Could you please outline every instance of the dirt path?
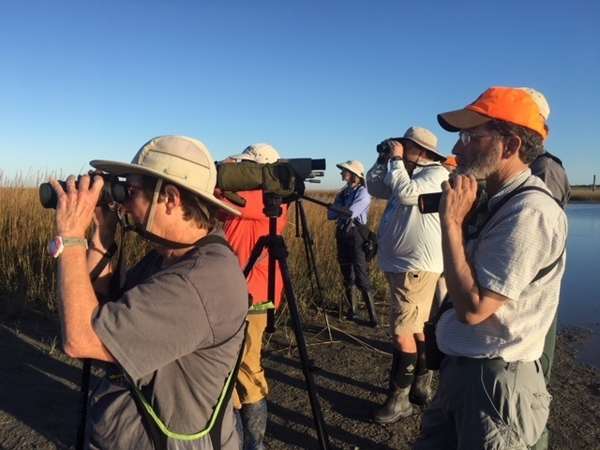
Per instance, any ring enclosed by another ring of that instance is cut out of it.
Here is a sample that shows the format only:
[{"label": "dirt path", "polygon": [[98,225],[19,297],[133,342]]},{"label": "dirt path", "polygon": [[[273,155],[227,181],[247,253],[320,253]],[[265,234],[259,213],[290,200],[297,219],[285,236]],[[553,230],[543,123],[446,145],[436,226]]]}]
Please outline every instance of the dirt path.
[{"label": "dirt path", "polygon": [[[370,422],[369,413],[385,399],[391,345],[385,331],[331,319],[331,340],[322,316],[304,322],[308,355],[320,370],[313,373],[326,431],[331,448],[344,449],[408,449],[417,434],[421,418],[421,411],[397,424],[381,426]],[[59,349],[57,323],[37,316],[33,316],[25,320],[0,322],[0,449],[71,449],[75,440],[79,401],[80,363],[67,357]],[[594,335],[587,330],[572,328],[560,333],[551,389],[553,399],[549,424],[551,432],[551,450],[600,449],[600,371],[591,366],[574,364],[573,349],[589,341]],[[265,353],[265,367],[270,381],[268,439],[269,449],[316,449],[320,448],[293,330],[279,325],[276,333],[270,336]]]}]

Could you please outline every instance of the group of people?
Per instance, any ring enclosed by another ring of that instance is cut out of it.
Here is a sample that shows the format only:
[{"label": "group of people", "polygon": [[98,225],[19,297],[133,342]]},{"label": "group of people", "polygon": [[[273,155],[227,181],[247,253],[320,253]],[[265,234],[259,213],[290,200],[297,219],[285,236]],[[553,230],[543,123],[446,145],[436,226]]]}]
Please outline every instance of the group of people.
[{"label": "group of people", "polygon": [[[423,418],[422,433],[413,448],[548,448],[547,418],[550,399],[547,390],[555,345],[558,297],[565,263],[566,216],[563,211],[571,192],[562,162],[543,148],[549,129],[546,123],[551,110],[543,94],[531,88],[492,87],[464,109],[437,115],[443,129],[460,134],[451,156],[446,157],[437,150],[437,138],[430,130],[411,126],[402,137],[381,142],[378,160],[365,176],[362,164],[355,159],[339,165],[346,184],[334,202],[353,211],[350,219],[331,211],[327,218],[337,220],[338,259],[349,304],[347,319],[357,318],[354,283],[363,291],[370,288],[363,247],[364,239],[356,230],[356,221],[366,225],[371,196],[388,200],[378,229],[379,267],[384,273],[390,289],[389,327],[393,348],[388,397],[383,405],[372,413],[372,421],[382,424],[393,423],[413,413],[413,405],[429,405]],[[439,389],[435,398],[431,388],[432,372],[427,365],[424,323],[435,318],[437,343],[445,356],[440,371]],[[419,196],[444,191],[438,213],[424,214],[418,208]],[[372,297],[364,296],[372,325],[376,323]]]},{"label": "group of people", "polygon": [[[413,448],[529,448],[543,435],[550,399],[546,386],[552,359],[550,348],[565,263],[566,217],[561,207],[568,199],[568,182],[557,167],[561,162],[544,151],[549,109],[542,95],[532,89],[492,87],[463,109],[437,115],[441,128],[459,135],[450,159],[438,151],[436,135],[421,127],[410,127],[402,137],[383,141],[377,162],[366,174],[360,161],[339,163],[346,185],[334,202],[351,210],[351,219],[330,213],[328,218],[336,221],[336,239],[349,320],[357,319],[357,290],[366,304],[371,326],[379,326],[358,224],[366,224],[371,196],[388,200],[378,231],[378,262],[390,287],[391,299],[388,323],[393,345],[389,397],[371,416],[376,423],[392,423],[413,413],[413,404],[429,405],[424,413],[421,433]],[[216,190],[217,169],[204,143],[183,136],[162,136],[145,143],[130,163],[96,160],[90,163],[96,170],[80,178],[68,177],[65,190],[55,178],[49,180],[58,197],[56,212],[57,235],[48,249],[58,262],[58,307],[65,353],[77,358],[91,358],[105,364],[106,374],[90,396],[87,413],[84,448],[264,449],[267,384],[260,360],[267,311],[279,305],[283,283],[277,270],[276,291],[269,289],[268,257],[263,251],[246,279],[242,272],[259,238],[268,234],[273,221],[264,215],[262,191],[239,192],[247,204],[238,210]],[[423,325],[438,308],[433,299],[442,271],[447,287],[444,311],[437,319],[436,339],[443,354],[437,393],[431,392],[432,371],[427,368]],[[111,265],[118,224],[137,232],[152,245],[152,251],[124,273]],[[126,178],[123,204],[96,206],[104,183],[101,172]],[[261,142],[224,161],[268,164],[280,159],[275,148]],[[417,207],[418,196],[443,190],[438,213],[421,214]],[[280,234],[287,214],[283,205],[275,223]],[[551,194],[552,182],[567,189],[561,194]],[[91,238],[85,236],[93,223]]]}]

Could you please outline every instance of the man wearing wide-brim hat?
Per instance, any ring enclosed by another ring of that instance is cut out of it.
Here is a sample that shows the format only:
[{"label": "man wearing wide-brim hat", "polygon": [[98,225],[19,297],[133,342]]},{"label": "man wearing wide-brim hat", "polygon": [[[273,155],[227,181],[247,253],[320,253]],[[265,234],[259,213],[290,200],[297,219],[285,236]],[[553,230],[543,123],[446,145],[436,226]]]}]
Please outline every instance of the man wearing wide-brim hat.
[{"label": "man wearing wide-brim hat", "polygon": [[[144,144],[130,163],[94,160],[90,164],[95,168],[126,179],[124,186],[126,197],[121,204],[96,207],[104,182],[97,172],[82,176],[77,185],[75,176],[68,177],[65,191],[54,178],[51,183],[58,196],[56,220],[59,241],[68,242],[53,254],[58,260],[58,306],[65,352],[72,357],[93,359],[105,362],[106,373],[92,394],[87,413],[85,448],[105,449],[128,448],[142,449],[169,448],[185,444],[185,448],[239,449],[231,400],[225,387],[234,385],[233,370],[243,339],[248,296],[245,279],[236,258],[216,225],[216,210],[237,211],[213,196],[216,179],[214,160],[202,142],[182,136],[160,136]],[[124,284],[111,282],[117,276],[109,263],[94,283],[90,282],[90,271],[109,262],[118,222],[116,212],[129,218],[127,228],[140,233],[153,249],[128,271]],[[94,229],[88,244],[85,233],[93,221]]]},{"label": "man wearing wide-brim hat", "polygon": [[402,137],[384,141],[378,147],[379,159],[367,175],[367,184],[370,195],[388,200],[378,231],[379,249],[378,253],[379,267],[384,272],[391,290],[391,304],[389,316],[389,324],[394,350],[390,375],[390,394],[382,407],[373,412],[372,417],[376,423],[392,423],[413,413],[413,404],[422,405],[427,404],[432,396],[431,384],[432,374],[426,367],[423,328],[429,317],[438,280],[443,268],[439,217],[437,213],[421,214],[417,205],[418,195],[440,192],[442,182],[448,179],[449,172],[440,164],[446,159],[437,149],[437,137],[429,130],[419,127],[410,127]]},{"label": "man wearing wide-brim hat", "polygon": [[[514,88],[491,87],[465,108],[438,115],[438,121],[445,130],[459,133],[459,138],[452,151],[458,162],[457,170],[443,186],[440,208],[445,275],[451,307],[443,312],[437,321],[436,334],[439,349],[445,354],[440,367],[438,392],[424,414],[421,433],[413,449],[453,448],[458,449],[527,448],[535,444],[546,424],[550,399],[545,383],[542,365],[539,360],[543,350],[545,337],[556,312],[565,265],[566,217],[545,185],[528,167],[542,151],[547,130],[538,106],[526,91]],[[480,194],[478,179],[485,181],[487,197]]]}]

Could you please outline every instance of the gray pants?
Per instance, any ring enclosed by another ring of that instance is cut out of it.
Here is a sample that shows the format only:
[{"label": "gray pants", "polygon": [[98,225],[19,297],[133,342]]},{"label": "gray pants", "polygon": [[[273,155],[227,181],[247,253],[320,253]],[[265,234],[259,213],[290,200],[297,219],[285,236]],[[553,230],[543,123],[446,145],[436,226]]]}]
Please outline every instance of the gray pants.
[{"label": "gray pants", "polygon": [[501,359],[476,359],[461,357],[445,357],[440,368],[440,378],[438,391],[423,416],[421,434],[412,447],[417,450],[428,449],[524,449],[534,444],[540,436],[547,422],[551,397],[547,392],[540,361],[507,363]]}]

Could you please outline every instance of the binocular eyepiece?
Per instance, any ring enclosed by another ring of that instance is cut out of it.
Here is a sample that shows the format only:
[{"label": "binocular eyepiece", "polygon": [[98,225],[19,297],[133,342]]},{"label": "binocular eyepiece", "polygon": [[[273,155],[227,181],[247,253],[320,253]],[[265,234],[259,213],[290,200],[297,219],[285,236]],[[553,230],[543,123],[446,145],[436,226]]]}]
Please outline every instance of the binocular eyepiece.
[{"label": "binocular eyepiece", "polygon": [[[98,201],[97,206],[107,205],[114,202],[123,203],[126,198],[126,185],[124,181],[119,181],[118,177],[107,174],[101,174],[104,180],[104,184]],[[56,209],[57,205],[57,194],[49,183],[42,183],[39,187],[39,195],[42,206],[47,209]],[[66,181],[58,181],[62,187],[66,192]],[[81,176],[79,176],[76,182],[76,188],[78,183]]]}]

